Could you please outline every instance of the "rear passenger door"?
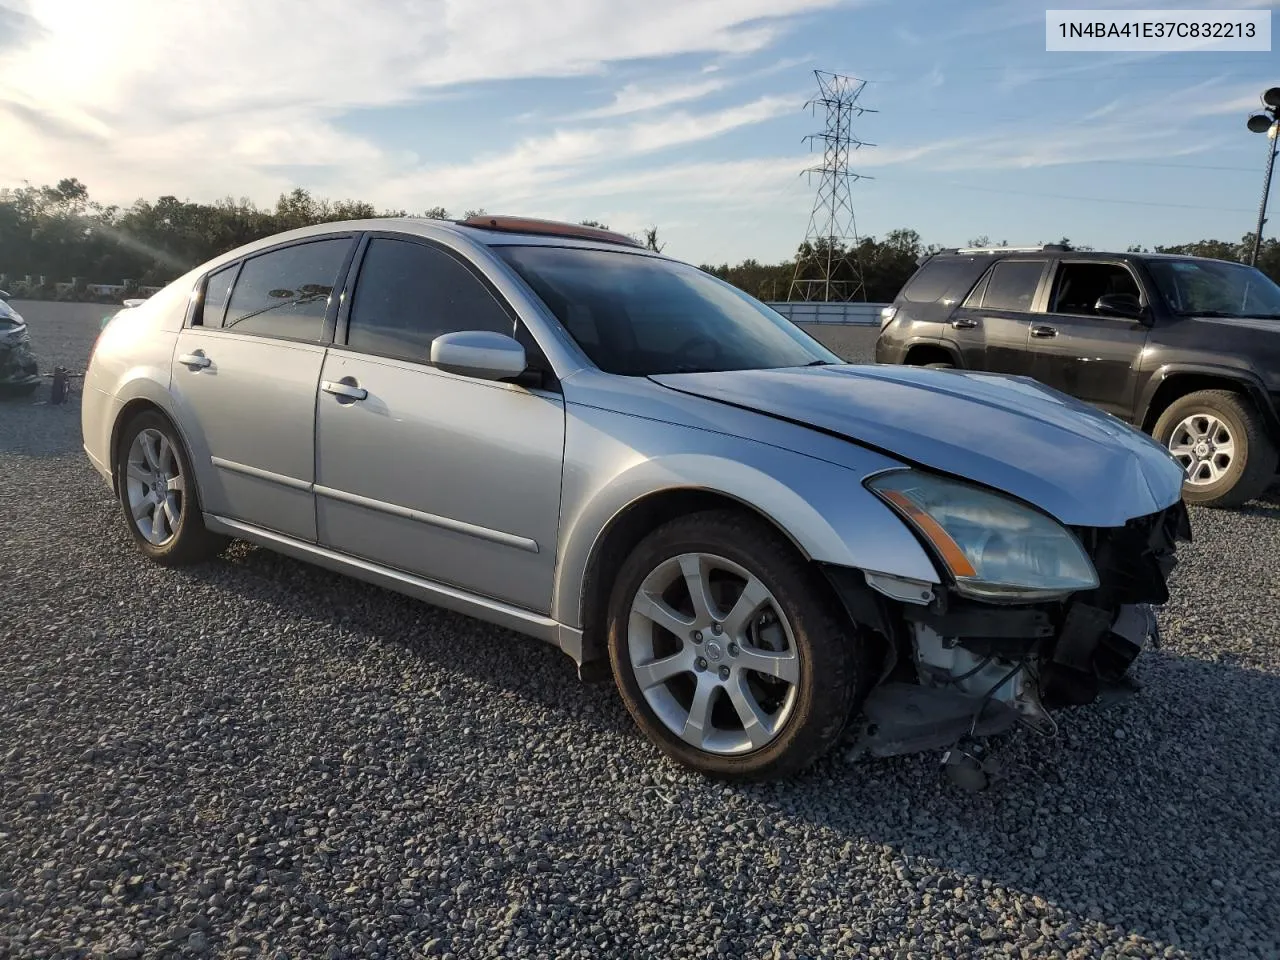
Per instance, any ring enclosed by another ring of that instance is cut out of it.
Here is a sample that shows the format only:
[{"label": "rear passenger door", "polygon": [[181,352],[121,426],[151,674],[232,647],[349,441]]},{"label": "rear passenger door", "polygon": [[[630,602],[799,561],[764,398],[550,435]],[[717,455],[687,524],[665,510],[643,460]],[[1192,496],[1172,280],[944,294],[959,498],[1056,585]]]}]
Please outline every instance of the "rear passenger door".
[{"label": "rear passenger door", "polygon": [[1037,380],[1123,418],[1131,417],[1138,367],[1149,330],[1144,318],[1099,314],[1094,307],[1100,296],[1123,294],[1137,299],[1144,309],[1149,302],[1136,275],[1121,261],[1074,258],[1061,260],[1056,266],[1046,310],[1032,324],[1030,341],[1031,373]]},{"label": "rear passenger door", "polygon": [[354,234],[326,236],[269,250],[218,270],[209,277],[175,351],[171,383],[178,417],[194,457],[205,511],[309,541],[315,541],[314,450],[316,396],[322,363],[336,314],[337,297],[356,244]]},{"label": "rear passenger door", "polygon": [[1048,259],[1022,258],[1006,258],[996,262],[951,317],[947,337],[955,342],[961,353],[966,368],[991,372],[1025,374],[1029,372],[1028,343],[1032,311],[1048,265]]}]

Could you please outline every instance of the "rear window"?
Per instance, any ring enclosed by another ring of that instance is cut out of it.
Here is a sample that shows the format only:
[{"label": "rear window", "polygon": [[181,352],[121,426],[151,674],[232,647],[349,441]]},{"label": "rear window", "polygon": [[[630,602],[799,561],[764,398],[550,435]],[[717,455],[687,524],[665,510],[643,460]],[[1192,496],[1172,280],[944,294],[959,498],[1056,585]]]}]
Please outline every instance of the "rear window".
[{"label": "rear window", "polygon": [[1042,260],[1004,260],[994,265],[983,302],[983,308],[988,309],[1026,312],[1030,311],[1046,262]]},{"label": "rear window", "polygon": [[925,263],[908,282],[902,293],[902,298],[915,303],[932,303],[949,295],[957,298],[967,292],[981,272],[980,265],[973,258],[934,258]]},{"label": "rear window", "polygon": [[317,341],[323,337],[324,321],[335,285],[353,241],[347,237],[310,241],[266,252],[245,261],[231,293],[223,325],[240,333],[249,333],[284,339]]}]

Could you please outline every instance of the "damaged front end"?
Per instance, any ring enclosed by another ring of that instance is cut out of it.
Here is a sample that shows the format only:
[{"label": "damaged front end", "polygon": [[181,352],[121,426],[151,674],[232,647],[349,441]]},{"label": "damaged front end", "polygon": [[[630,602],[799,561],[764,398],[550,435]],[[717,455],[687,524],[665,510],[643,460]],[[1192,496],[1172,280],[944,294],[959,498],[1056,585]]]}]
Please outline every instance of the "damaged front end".
[{"label": "damaged front end", "polygon": [[[32,351],[30,338],[27,327],[22,318],[10,309],[0,310],[0,396],[21,396],[33,392],[41,382],[37,362]],[[0,301],[0,307],[6,306]]]},{"label": "damaged front end", "polygon": [[881,677],[864,702],[860,727],[855,732],[857,753],[888,756],[934,749],[948,749],[949,762],[977,762],[964,746],[973,739],[1003,733],[1019,723],[1047,736],[1057,731],[1050,711],[1132,691],[1129,667],[1148,642],[1158,646],[1159,634],[1153,607],[1168,602],[1167,580],[1174,567],[1177,542],[1191,540],[1187,510],[1180,500],[1164,510],[1132,520],[1118,529],[1069,528],[1096,570],[1096,586],[1061,597],[1031,603],[966,596],[952,584],[938,587],[853,571],[827,571],[855,621],[872,628],[885,639],[887,654]]}]

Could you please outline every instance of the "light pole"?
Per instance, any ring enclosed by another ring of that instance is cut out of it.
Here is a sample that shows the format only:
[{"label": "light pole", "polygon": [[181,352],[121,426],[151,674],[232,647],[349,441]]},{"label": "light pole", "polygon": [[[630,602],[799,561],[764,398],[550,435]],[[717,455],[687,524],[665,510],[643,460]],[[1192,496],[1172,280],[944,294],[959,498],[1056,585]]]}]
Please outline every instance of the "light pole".
[{"label": "light pole", "polygon": [[1280,86],[1267,89],[1262,95],[1264,110],[1249,117],[1247,123],[1248,129],[1253,132],[1266,134],[1269,138],[1268,153],[1262,196],[1257,225],[1254,235],[1250,262],[1250,266],[1256,266],[1260,250],[1263,229],[1266,221],[1266,212],[1272,175],[1278,148],[1280,144]]}]

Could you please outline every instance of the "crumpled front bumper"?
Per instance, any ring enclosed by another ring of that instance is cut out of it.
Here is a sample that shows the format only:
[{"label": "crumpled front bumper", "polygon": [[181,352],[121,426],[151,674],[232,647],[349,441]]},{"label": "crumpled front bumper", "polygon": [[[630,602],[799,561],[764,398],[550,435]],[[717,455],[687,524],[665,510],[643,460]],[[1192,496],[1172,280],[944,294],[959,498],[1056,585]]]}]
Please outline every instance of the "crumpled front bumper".
[{"label": "crumpled front bumper", "polygon": [[1012,606],[979,603],[945,593],[928,606],[902,604],[893,644],[896,662],[865,700],[857,748],[874,755],[885,756],[949,747],[964,737],[996,735],[1020,723],[1047,734],[1057,727],[1048,710],[1091,703],[1106,695],[1131,691],[1128,669],[1145,647],[1161,642],[1154,608],[1168,601],[1167,579],[1174,568],[1177,541],[1191,540],[1191,529],[1185,505],[1180,501],[1165,510],[1132,521],[1115,529],[1076,529],[1099,573],[1099,587],[1060,603]]},{"label": "crumpled front bumper", "polygon": [[0,390],[28,390],[40,382],[38,365],[31,348],[29,335],[24,331],[17,334],[12,334],[0,340]]}]

